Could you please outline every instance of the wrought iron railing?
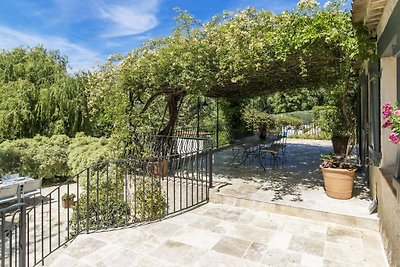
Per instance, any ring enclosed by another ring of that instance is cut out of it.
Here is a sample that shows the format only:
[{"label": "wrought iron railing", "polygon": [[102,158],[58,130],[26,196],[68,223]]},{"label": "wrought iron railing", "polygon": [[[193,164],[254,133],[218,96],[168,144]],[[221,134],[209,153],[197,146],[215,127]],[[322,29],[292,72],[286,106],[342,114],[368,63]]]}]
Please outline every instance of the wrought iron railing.
[{"label": "wrought iron railing", "polygon": [[198,137],[203,138],[207,138],[211,139],[214,147],[215,148],[226,145],[229,143],[228,133],[226,128],[223,124],[219,124],[217,129],[217,126],[213,126],[207,127],[201,126],[200,128],[194,127],[180,127],[176,129],[175,134],[176,136],[197,138]]},{"label": "wrought iron railing", "polygon": [[[212,184],[212,141],[202,138],[164,137],[156,137],[148,144],[143,147],[150,156],[145,158],[100,162],[87,168],[62,185],[54,187],[51,191],[39,198],[29,199],[15,207],[19,209],[19,223],[13,223],[10,213],[11,207],[1,212],[2,220],[1,233],[2,243],[1,258],[2,266],[34,266],[43,263],[50,254],[82,232],[88,233],[104,229],[117,228],[160,219],[200,205],[208,201],[209,197],[209,189]],[[9,252],[3,248],[7,244]],[[11,242],[14,238],[20,242]],[[17,254],[22,256],[15,260]],[[13,227],[6,227],[9,223]],[[9,241],[5,243],[3,239]]]}]

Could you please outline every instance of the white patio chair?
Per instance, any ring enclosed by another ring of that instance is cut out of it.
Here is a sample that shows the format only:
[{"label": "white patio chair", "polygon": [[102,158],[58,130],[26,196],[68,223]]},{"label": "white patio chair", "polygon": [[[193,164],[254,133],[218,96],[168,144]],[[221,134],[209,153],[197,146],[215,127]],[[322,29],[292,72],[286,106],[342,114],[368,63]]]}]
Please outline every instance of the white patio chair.
[{"label": "white patio chair", "polygon": [[18,194],[19,186],[18,184],[13,184],[9,185],[2,185],[0,188],[0,204],[1,204],[12,201],[17,199]]},{"label": "white patio chair", "polygon": [[41,194],[42,179],[33,179],[35,180],[30,180],[26,181],[23,185],[23,196],[26,197],[30,197],[39,194]]}]

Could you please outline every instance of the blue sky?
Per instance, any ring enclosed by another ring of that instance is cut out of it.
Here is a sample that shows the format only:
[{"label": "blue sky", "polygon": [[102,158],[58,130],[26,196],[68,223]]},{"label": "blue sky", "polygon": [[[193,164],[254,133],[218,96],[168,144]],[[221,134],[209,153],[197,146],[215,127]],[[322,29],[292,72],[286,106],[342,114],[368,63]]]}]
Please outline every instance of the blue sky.
[{"label": "blue sky", "polygon": [[11,49],[19,46],[30,47],[40,44],[49,49],[57,49],[69,58],[69,64],[73,71],[88,69],[105,60],[109,55],[117,53],[125,53],[140,46],[140,44],[149,39],[167,35],[171,32],[175,24],[173,19],[176,14],[173,8],[178,7],[188,11],[202,21],[207,21],[214,15],[226,10],[237,10],[251,6],[261,9],[267,9],[279,13],[285,10],[290,10],[296,6],[298,0],[205,0],[201,1],[189,0],[0,0],[0,49]]}]

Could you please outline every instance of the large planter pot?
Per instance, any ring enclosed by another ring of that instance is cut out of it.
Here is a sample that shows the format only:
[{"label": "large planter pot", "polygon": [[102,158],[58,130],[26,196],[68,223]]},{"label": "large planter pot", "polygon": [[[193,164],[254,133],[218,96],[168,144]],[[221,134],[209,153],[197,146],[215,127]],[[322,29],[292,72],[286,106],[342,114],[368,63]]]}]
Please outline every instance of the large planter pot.
[{"label": "large planter pot", "polygon": [[330,197],[337,199],[350,199],[352,196],[353,183],[356,170],[355,168],[350,170],[346,169],[328,168],[324,168],[320,167],[323,175],[326,194]]},{"label": "large planter pot", "polygon": [[159,178],[160,177],[164,177],[168,176],[168,159],[162,159],[161,161],[157,160],[153,162],[152,163],[152,172],[154,176],[155,177]]},{"label": "large planter pot", "polygon": [[331,139],[333,147],[334,154],[338,155],[342,155],[346,153],[347,145],[348,145],[349,137],[332,137]]}]

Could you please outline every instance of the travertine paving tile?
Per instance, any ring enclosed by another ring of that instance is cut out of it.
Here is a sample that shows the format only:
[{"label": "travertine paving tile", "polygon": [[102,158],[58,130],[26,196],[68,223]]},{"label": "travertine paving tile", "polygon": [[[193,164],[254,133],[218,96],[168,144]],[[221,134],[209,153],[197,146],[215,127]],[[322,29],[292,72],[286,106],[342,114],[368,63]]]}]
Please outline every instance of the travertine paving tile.
[{"label": "travertine paving tile", "polygon": [[[181,265],[173,264],[169,263],[150,256],[149,257],[145,257],[137,262],[137,264],[130,265],[132,266],[149,267],[162,267],[160,266],[167,267],[177,267]],[[117,263],[113,266],[118,266],[118,263]]]},{"label": "travertine paving tile", "polygon": [[101,248],[107,245],[105,242],[91,238],[90,236],[82,235],[77,237],[74,241],[69,244],[68,249],[66,252],[68,255],[77,259],[81,259],[82,257],[86,256],[91,253],[94,253]]},{"label": "travertine paving tile", "polygon": [[85,257],[81,260],[88,263],[90,263],[95,266],[102,267],[112,266],[117,263],[119,267],[129,267],[136,263],[140,259],[144,257],[138,253],[131,250],[118,248],[110,248],[109,253],[105,253],[102,251],[97,251],[96,253],[92,253],[90,257]]},{"label": "travertine paving tile", "polygon": [[199,217],[188,225],[191,227],[196,228],[204,230],[208,230],[211,231],[216,228],[216,227],[221,221],[220,219],[216,219],[208,216],[197,216]]},{"label": "travertine paving tile", "polygon": [[207,253],[207,250],[202,249],[195,247],[191,247],[193,248],[184,255],[175,260],[174,262],[181,264],[183,266],[193,266],[203,255]]},{"label": "travertine paving tile", "polygon": [[167,220],[166,220],[153,224],[149,225],[147,229],[146,228],[146,232],[151,234],[163,237],[168,237],[172,236],[178,232],[182,227],[181,225],[176,224],[172,223]]},{"label": "travertine paving tile", "polygon": [[189,245],[175,241],[167,240],[166,242],[162,244],[150,253],[153,255],[156,255],[157,257],[158,258],[166,260],[170,262],[178,262],[181,257],[188,253],[193,247]]},{"label": "travertine paving tile", "polygon": [[278,230],[282,229],[283,225],[284,225],[282,221],[278,220],[272,216],[264,215],[260,215],[259,213],[254,216],[253,220],[251,220],[250,225],[256,226],[258,227],[265,228],[271,230]]},{"label": "travertine paving tile", "polygon": [[287,250],[279,249],[268,249],[261,261],[261,263],[268,266],[272,266],[276,267],[285,266],[292,264],[299,265],[301,261],[302,255],[299,253]]},{"label": "travertine paving tile", "polygon": [[294,235],[291,240],[288,248],[291,250],[296,251],[302,253],[312,254],[313,255],[322,257],[324,254],[324,247],[325,245],[323,240],[307,237],[302,236],[298,235]]},{"label": "travertine paving tile", "polygon": [[224,221],[218,225],[218,228],[222,228],[225,229],[225,235],[237,238],[246,240],[260,243],[267,244],[271,238],[274,232],[272,231],[257,227],[238,223],[235,223]]},{"label": "travertine paving tile", "polygon": [[303,254],[302,257],[301,262],[301,266],[314,267],[320,267],[324,266],[323,259],[323,257],[321,257],[309,254]]},{"label": "travertine paving tile", "polygon": [[224,236],[219,240],[219,242],[211,249],[218,252],[234,256],[241,257],[243,256],[252,243],[252,242],[245,240],[230,237]]},{"label": "travertine paving tile", "polygon": [[250,246],[246,251],[243,257],[245,259],[256,262],[260,262],[267,250],[267,245],[254,242],[250,245]]},{"label": "travertine paving tile", "polygon": [[209,231],[202,230],[191,227],[190,228],[189,226],[184,228],[177,232],[174,236],[170,238],[171,240],[184,243],[193,246],[204,249],[211,249],[221,238],[221,236],[215,233],[213,233]]},{"label": "travertine paving tile", "polygon": [[[65,266],[65,265],[67,262],[68,266],[81,267],[87,267],[91,266],[83,262],[64,253],[62,253],[52,262],[52,266]],[[46,261],[45,262],[46,264]]]},{"label": "travertine paving tile", "polygon": [[290,242],[293,236],[293,234],[292,233],[280,232],[275,232],[272,237],[269,243],[268,242],[268,247],[271,248],[284,249],[288,249],[289,245]]},{"label": "travertine paving tile", "polygon": [[223,220],[235,222],[244,214],[245,210],[241,209],[227,210],[219,206],[218,208],[205,210],[204,215],[211,216],[209,217],[217,218]]},{"label": "travertine paving tile", "polygon": [[209,267],[213,266],[224,267],[254,267],[258,266],[258,264],[250,261],[225,254],[212,251],[207,253],[194,264],[192,265],[195,267]]},{"label": "travertine paving tile", "polygon": [[350,228],[329,226],[328,229],[327,237],[327,241],[339,243],[346,243],[350,245],[361,248],[363,247],[363,241],[360,232]]}]

